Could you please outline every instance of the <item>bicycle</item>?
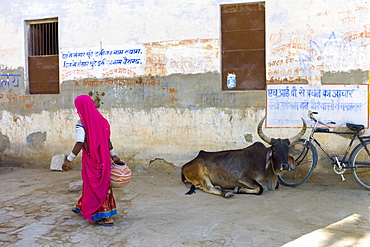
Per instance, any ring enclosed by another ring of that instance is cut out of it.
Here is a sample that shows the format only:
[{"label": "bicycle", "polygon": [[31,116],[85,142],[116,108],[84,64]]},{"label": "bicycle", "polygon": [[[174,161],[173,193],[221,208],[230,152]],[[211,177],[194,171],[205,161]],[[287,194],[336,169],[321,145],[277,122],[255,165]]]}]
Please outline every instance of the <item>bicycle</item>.
[{"label": "bicycle", "polygon": [[[333,170],[336,174],[340,175],[343,181],[345,181],[344,173],[346,169],[350,169],[356,181],[364,188],[370,190],[370,136],[361,136],[364,131],[364,125],[347,123],[346,125],[348,129],[355,132],[348,132],[332,131],[328,128],[330,124],[335,124],[335,122],[322,123],[322,122],[314,118],[313,114],[319,114],[316,112],[308,111],[308,116],[314,123],[311,133],[307,139],[301,139],[290,145],[290,152],[293,156],[295,160],[295,167],[293,170],[287,171],[278,176],[280,183],[286,186],[293,187],[300,185],[309,179],[313,172],[318,162],[318,155],[314,144],[330,159],[333,166]],[[314,136],[315,133],[339,134],[344,135],[352,135],[350,142],[341,160],[337,155],[331,155],[319,142]],[[353,150],[348,157],[349,152],[353,144],[357,138],[360,142]],[[319,124],[326,127],[318,127]]]}]

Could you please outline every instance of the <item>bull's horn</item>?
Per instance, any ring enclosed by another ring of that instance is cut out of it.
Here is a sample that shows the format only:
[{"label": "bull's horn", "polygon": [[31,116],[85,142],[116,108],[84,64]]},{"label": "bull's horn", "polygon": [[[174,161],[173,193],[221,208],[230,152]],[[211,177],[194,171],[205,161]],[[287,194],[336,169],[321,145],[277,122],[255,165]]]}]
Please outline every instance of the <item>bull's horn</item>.
[{"label": "bull's horn", "polygon": [[306,127],[306,123],[304,119],[302,118],[301,118],[303,123],[303,127],[301,131],[295,136],[289,139],[290,143],[293,143],[297,141],[305,134],[307,126]]},{"label": "bull's horn", "polygon": [[[262,118],[258,125],[258,134],[262,140],[269,144],[270,144],[271,140],[271,138],[265,135],[262,130],[262,125],[266,117],[266,116]],[[305,120],[302,118],[301,118],[303,123],[303,127],[301,131],[295,136],[289,139],[290,143],[293,143],[297,141],[305,134],[307,127]]]},{"label": "bull's horn", "polygon": [[261,120],[258,125],[258,134],[262,140],[269,144],[271,143],[271,138],[265,135],[262,130],[262,125],[266,117],[265,115]]}]

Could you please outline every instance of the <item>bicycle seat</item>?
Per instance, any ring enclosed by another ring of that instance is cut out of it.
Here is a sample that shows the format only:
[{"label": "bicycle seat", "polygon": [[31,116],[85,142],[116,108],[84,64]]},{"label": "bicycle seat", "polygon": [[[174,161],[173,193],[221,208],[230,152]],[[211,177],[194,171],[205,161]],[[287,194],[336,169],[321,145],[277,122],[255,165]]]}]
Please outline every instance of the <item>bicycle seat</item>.
[{"label": "bicycle seat", "polygon": [[346,123],[347,128],[351,129],[349,130],[358,131],[362,130],[366,127],[363,126],[365,125],[357,124]]}]

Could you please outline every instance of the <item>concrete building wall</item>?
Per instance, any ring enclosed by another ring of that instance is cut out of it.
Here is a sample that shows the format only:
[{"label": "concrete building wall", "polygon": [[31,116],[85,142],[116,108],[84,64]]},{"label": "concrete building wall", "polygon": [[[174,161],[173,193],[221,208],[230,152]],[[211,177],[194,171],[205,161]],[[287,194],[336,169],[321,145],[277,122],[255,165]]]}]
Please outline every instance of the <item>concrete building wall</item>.
[{"label": "concrete building wall", "polygon": [[[26,163],[48,164],[54,154],[69,153],[75,140],[74,125],[78,118],[73,103],[74,98],[81,94],[88,94],[101,105],[99,109],[112,125],[112,140],[117,154],[132,164],[148,165],[151,160],[161,158],[178,166],[193,158],[201,148],[210,151],[241,148],[260,140],[256,132],[257,123],[265,115],[266,91],[221,91],[220,4],[255,2],[249,1],[194,0],[190,1],[96,1],[38,1],[25,4],[20,0],[0,2],[4,14],[0,18],[0,59],[0,136],[5,148],[2,155],[2,162],[7,164]],[[369,37],[366,33],[370,6],[366,1],[313,1],[273,0],[265,2],[266,16],[266,72],[267,82],[296,82],[317,84],[322,82],[367,83],[369,66],[367,58]],[[36,95],[28,93],[27,42],[26,32],[28,20],[58,17],[59,31],[60,95]],[[354,37],[361,37],[362,46],[358,46],[359,39],[350,38],[350,47],[317,48],[322,54],[315,54],[315,61],[297,60],[300,54],[313,54],[313,42],[325,47],[329,39],[335,37],[335,44],[349,32]],[[95,52],[103,51],[136,50],[141,52],[127,55],[125,59],[137,59],[133,62],[122,67],[107,64],[110,55]],[[289,137],[298,132],[296,128],[273,128],[265,131],[273,137]],[[78,67],[82,60],[72,54],[94,52],[89,61],[100,62],[102,66]],[[344,58],[351,65],[346,67],[340,63]],[[351,17],[356,20],[349,23],[342,19]],[[339,51],[346,56],[335,56]],[[330,26],[328,20],[336,19]]]}]

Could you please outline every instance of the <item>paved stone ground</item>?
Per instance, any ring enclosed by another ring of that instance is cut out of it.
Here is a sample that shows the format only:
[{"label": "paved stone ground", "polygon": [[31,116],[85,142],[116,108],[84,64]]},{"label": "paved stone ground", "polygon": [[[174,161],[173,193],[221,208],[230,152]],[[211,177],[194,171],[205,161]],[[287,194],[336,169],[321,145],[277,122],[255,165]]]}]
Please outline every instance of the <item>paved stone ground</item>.
[{"label": "paved stone ground", "polygon": [[[59,172],[42,169],[32,169],[0,167],[0,246],[136,246],[140,247],[173,246],[327,246],[370,246],[370,193],[354,183],[333,184],[329,182],[320,182],[306,183],[296,188],[283,187],[273,192],[267,191],[260,196],[239,195],[226,199],[199,191],[190,197],[183,194],[188,190],[181,182],[179,175],[171,175],[140,173],[134,173],[131,184],[114,191],[120,214],[115,217],[115,226],[110,228],[95,225],[83,220],[70,211],[80,196],[80,192],[68,192],[69,183],[80,181],[80,171]],[[353,180],[349,175],[346,180]]]}]

